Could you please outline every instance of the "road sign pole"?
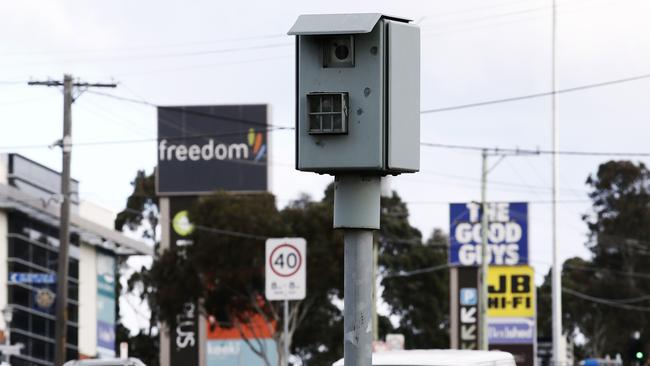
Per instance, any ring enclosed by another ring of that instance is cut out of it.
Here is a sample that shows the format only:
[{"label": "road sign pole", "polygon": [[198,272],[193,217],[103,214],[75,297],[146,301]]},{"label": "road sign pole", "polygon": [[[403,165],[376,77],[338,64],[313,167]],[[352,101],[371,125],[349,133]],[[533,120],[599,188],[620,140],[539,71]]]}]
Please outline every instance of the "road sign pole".
[{"label": "road sign pole", "polygon": [[284,365],[287,366],[289,365],[289,328],[288,324],[289,318],[288,312],[289,305],[289,301],[285,299],[284,302],[284,315],[283,313],[284,321],[283,319],[284,332],[283,336],[284,340]]},{"label": "road sign pole", "polygon": [[266,240],[265,271],[265,298],[270,301],[283,301],[283,329],[280,359],[281,366],[289,366],[291,335],[289,331],[289,300],[303,300],[306,296],[306,241],[302,238],[271,238]]}]

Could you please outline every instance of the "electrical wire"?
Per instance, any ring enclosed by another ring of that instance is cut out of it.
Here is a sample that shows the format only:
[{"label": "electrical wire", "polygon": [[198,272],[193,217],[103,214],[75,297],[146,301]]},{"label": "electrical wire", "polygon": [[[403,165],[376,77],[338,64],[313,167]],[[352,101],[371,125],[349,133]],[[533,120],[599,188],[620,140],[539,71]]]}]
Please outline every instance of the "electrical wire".
[{"label": "electrical wire", "polygon": [[266,127],[277,127],[289,129],[296,129],[292,126],[280,126],[269,124],[262,122],[227,116],[210,113],[202,112],[190,109],[186,109],[182,107],[168,106],[161,106],[145,100],[125,97],[97,91],[91,90],[86,92],[122,101],[144,105],[159,108],[163,108],[168,110],[172,110],[188,114],[204,117],[220,120],[256,125]]},{"label": "electrical wire", "polygon": [[566,287],[562,287],[562,292],[566,293],[585,300],[600,304],[605,305],[616,308],[633,311],[650,312],[650,307],[639,306],[622,303],[617,302],[610,299],[607,299],[591,296],[577,291]]},{"label": "electrical wire", "polygon": [[[56,63],[90,64],[94,63],[121,62],[148,61],[153,59],[157,60],[162,59],[184,57],[192,57],[219,54],[266,49],[279,48],[293,46],[293,42],[285,42],[281,43],[237,47],[217,49],[195,51],[167,53],[143,55],[129,56],[118,58],[114,58],[110,59],[106,57],[98,57],[94,59],[90,59],[76,60],[72,59],[64,60],[57,60]],[[39,62],[37,63],[23,63],[19,65],[2,65],[2,67],[17,67],[47,65],[49,65],[53,62]]]},{"label": "electrical wire", "polygon": [[109,52],[119,51],[140,50],[160,49],[182,47],[220,43],[265,39],[282,38],[286,37],[286,34],[271,34],[269,35],[264,35],[229,38],[225,38],[216,40],[195,42],[188,42],[165,44],[150,46],[152,45],[146,45],[123,47],[108,48],[61,50],[37,51],[20,51],[7,53],[3,53],[2,56],[9,56],[32,55],[59,53],[86,53]]},{"label": "electrical wire", "polygon": [[461,145],[426,142],[421,142],[420,145],[428,147],[439,148],[475,151],[481,151],[486,150],[498,155],[500,153],[521,153],[542,154],[546,154],[550,155],[556,153],[560,155],[575,156],[588,156],[593,157],[602,156],[611,157],[615,156],[630,157],[650,157],[650,152],[617,152],[595,151],[583,151],[563,150],[555,151],[551,150],[531,149],[509,148],[492,147],[473,145]]},{"label": "electrical wire", "polygon": [[395,278],[399,278],[408,277],[425,273],[429,273],[450,268],[450,264],[445,264],[441,265],[428,267],[410,271],[401,271],[394,273],[389,273],[382,276],[386,279]]},{"label": "electrical wire", "polygon": [[570,88],[563,89],[559,89],[554,93],[553,91],[530,94],[506,98],[489,100],[480,102],[470,103],[444,107],[428,109],[420,111],[420,114],[429,114],[481,107],[491,105],[520,101],[530,99],[534,99],[542,97],[551,96],[554,94],[560,94],[569,93],[596,88],[607,86],[636,81],[650,78],[650,74],[644,74],[635,76],[613,80],[598,83],[588,84]]}]

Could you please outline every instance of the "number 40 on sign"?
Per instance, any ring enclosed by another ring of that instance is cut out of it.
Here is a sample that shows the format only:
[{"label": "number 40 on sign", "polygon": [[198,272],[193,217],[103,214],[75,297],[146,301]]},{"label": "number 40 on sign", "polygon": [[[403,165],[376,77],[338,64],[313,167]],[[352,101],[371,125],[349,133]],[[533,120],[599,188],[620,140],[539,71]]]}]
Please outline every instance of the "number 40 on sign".
[{"label": "number 40 on sign", "polygon": [[301,300],[305,298],[306,292],[306,241],[302,238],[273,238],[266,241],[265,272],[265,293],[267,300]]}]

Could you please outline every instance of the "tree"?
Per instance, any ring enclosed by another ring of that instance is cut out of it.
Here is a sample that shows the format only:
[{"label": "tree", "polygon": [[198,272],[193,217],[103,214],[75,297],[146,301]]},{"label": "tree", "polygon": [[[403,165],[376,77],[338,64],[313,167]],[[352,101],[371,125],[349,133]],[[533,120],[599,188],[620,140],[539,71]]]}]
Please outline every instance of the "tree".
[{"label": "tree", "polygon": [[[122,231],[127,229],[133,232],[139,232],[143,238],[152,242],[156,248],[159,240],[156,235],[159,219],[158,199],[155,193],[155,173],[147,175],[144,170],[140,170],[131,184],[133,188],[132,194],[128,197],[125,209],[118,213],[115,222],[115,230]],[[116,317],[119,321],[116,334],[116,345],[126,341],[129,345],[131,356],[139,358],[146,364],[150,366],[155,366],[159,364],[158,315],[152,310],[148,329],[140,329],[136,335],[132,336],[129,331],[122,322],[120,315],[120,302],[116,301]],[[140,272],[136,272],[129,276],[127,288],[125,290],[120,281],[117,281],[117,293],[121,296],[126,296],[130,293],[138,292],[141,299],[146,302],[150,297],[153,289],[146,281],[148,271],[145,267]],[[125,258],[120,258],[118,262],[118,270],[122,274],[127,271]]]},{"label": "tree", "polygon": [[421,233],[408,223],[408,209],[397,194],[393,193],[392,197],[382,198],[381,230],[379,235],[380,251],[379,261],[382,274],[383,298],[391,308],[391,314],[399,317],[399,325],[394,331],[405,335],[406,348],[446,348],[449,344],[448,328],[449,324],[449,287],[447,260],[448,239],[439,228],[434,231],[431,238],[423,245]]},{"label": "tree", "polygon": [[[341,236],[332,229],[332,206],[330,197],[322,202],[313,202],[305,196],[292,203],[281,212],[276,209],[274,197],[270,194],[238,195],[223,192],[199,199],[197,204],[190,212],[190,218],[194,225],[193,245],[166,251],[154,264],[149,273],[157,290],[150,303],[159,310],[162,320],[171,321],[180,310],[180,304],[189,301],[201,301],[204,311],[222,326],[249,330],[256,315],[263,318],[275,340],[280,356],[284,340],[281,332],[276,332],[275,327],[281,324],[282,304],[264,300],[264,240],[269,237],[299,236],[305,238],[308,244],[307,269],[307,299],[291,302],[289,326],[290,341],[296,333],[297,343],[291,347],[308,364],[331,364],[341,353],[340,310],[331,302],[335,298],[340,298],[342,293],[342,263],[343,249]],[[263,345],[255,337],[242,337],[254,352],[270,365]]]},{"label": "tree", "polygon": [[341,233],[332,229],[333,205],[333,184],[326,189],[323,201],[313,203],[306,195],[292,203],[281,212],[282,221],[286,223],[291,234],[300,237],[304,237],[308,241],[307,284],[308,297],[306,305],[305,319],[297,329],[294,338],[294,349],[306,365],[330,365],[343,355],[343,319],[341,310],[335,304],[343,299],[343,239]]},{"label": "tree", "polygon": [[[562,275],[563,293],[563,318],[564,330],[569,333],[580,332],[586,337],[585,352],[592,356],[621,353],[627,359],[626,350],[631,335],[637,330],[646,336],[650,334],[650,327],[648,313],[650,309],[650,299],[647,295],[650,291],[650,244],[650,172],[643,163],[636,164],[628,161],[610,161],[600,165],[596,174],[590,175],[586,182],[591,188],[592,211],[582,217],[590,230],[586,245],[593,255],[588,259],[573,258],[564,262]],[[548,276],[539,291],[540,332],[550,334],[550,319],[542,314],[550,314],[550,281]]]}]

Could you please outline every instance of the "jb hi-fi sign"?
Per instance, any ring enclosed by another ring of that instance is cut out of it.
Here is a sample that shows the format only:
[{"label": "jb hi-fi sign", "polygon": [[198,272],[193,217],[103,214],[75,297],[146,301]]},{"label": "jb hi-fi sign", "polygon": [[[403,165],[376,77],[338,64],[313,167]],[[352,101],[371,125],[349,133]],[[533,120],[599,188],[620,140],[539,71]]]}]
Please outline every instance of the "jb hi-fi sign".
[{"label": "jb hi-fi sign", "polygon": [[220,190],[242,192],[267,191],[267,158],[268,154],[267,123],[268,105],[228,105],[224,106],[158,107],[158,142],[157,151],[158,163],[156,187],[159,196],[208,194]]}]

